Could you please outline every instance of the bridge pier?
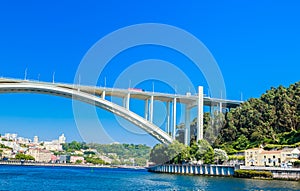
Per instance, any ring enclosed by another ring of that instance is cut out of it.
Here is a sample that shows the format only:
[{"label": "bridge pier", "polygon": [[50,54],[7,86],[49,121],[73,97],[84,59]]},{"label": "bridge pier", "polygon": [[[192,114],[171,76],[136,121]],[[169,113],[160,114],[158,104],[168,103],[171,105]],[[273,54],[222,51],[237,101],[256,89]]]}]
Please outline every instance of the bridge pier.
[{"label": "bridge pier", "polygon": [[149,120],[152,124],[153,120],[153,105],[154,99],[153,95],[151,95],[150,100],[150,112],[149,116],[150,116]]},{"label": "bridge pier", "polygon": [[125,96],[127,97],[123,97],[123,107],[124,107],[128,110],[130,110],[130,93],[129,93]]},{"label": "bridge pier", "polygon": [[130,93],[127,94],[126,103],[126,109],[129,110],[130,110]]},{"label": "bridge pier", "polygon": [[105,90],[104,90],[101,95],[101,98],[104,99],[105,99],[106,94],[105,96],[106,93]]},{"label": "bridge pier", "polygon": [[166,131],[169,135],[170,131],[170,102],[166,102],[167,117],[166,121],[167,119],[166,124]]},{"label": "bridge pier", "polygon": [[145,101],[145,106],[144,110],[145,114],[144,115],[146,116],[144,116],[147,121],[149,117],[148,114],[149,116],[149,101],[147,98]]},{"label": "bridge pier", "polygon": [[200,86],[198,88],[198,102],[197,106],[198,104],[197,119],[197,136],[196,140],[198,143],[198,141],[203,139],[203,109],[204,105],[203,96],[203,88],[204,87]]},{"label": "bridge pier", "polygon": [[222,102],[219,102],[219,113],[222,113],[222,108],[223,110],[222,106]]},{"label": "bridge pier", "polygon": [[172,139],[175,140],[176,136],[175,138],[176,134],[176,119],[177,121],[176,117],[176,113],[177,113],[176,109],[177,101],[176,96],[173,100],[173,122],[172,126],[173,124],[172,133]]},{"label": "bridge pier", "polygon": [[214,116],[215,112],[222,113],[223,113],[224,109],[226,110],[227,108],[226,109],[226,104],[220,101],[221,102],[217,102],[211,103],[209,107],[210,107],[210,112],[211,116]]},{"label": "bridge pier", "polygon": [[186,103],[185,110],[185,132],[184,143],[185,145],[189,145],[190,143],[190,109],[188,105]]}]

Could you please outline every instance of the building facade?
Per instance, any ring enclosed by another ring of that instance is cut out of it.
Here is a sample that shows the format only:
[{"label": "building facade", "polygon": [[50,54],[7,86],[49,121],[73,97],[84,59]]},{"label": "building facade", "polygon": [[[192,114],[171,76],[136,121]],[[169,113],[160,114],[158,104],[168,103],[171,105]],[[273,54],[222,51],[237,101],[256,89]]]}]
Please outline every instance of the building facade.
[{"label": "building facade", "polygon": [[0,151],[0,155],[1,159],[8,158],[14,158],[15,156],[12,150],[13,149],[5,148],[1,148]]},{"label": "building facade", "polygon": [[52,153],[50,151],[42,149],[36,148],[30,148],[27,152],[26,154],[30,155],[35,158],[35,161],[40,162],[47,162],[47,163],[51,161],[51,159]]},{"label": "building facade", "polygon": [[254,149],[249,149],[245,151],[245,166],[272,166],[270,167],[280,166],[284,167],[294,162],[299,159],[300,152],[298,148],[286,148],[282,150],[274,150],[268,151],[264,150],[261,148],[252,148]]},{"label": "building facade", "polygon": [[55,151],[61,151],[63,150],[62,146],[59,142],[58,140],[53,140],[50,142],[44,142],[44,147],[46,150]]},{"label": "building facade", "polygon": [[80,161],[81,161],[81,164],[84,163],[84,157],[80,156],[70,156],[70,163],[76,163]]}]

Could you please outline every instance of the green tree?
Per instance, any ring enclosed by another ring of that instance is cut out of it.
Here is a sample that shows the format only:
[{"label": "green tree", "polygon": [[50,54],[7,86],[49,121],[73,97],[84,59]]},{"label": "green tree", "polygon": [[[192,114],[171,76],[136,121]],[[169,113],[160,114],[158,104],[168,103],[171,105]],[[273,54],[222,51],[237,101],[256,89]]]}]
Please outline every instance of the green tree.
[{"label": "green tree", "polygon": [[153,149],[151,150],[150,155],[150,161],[151,161],[157,164],[169,163],[176,164],[182,163],[182,162],[190,159],[190,156],[189,147],[188,147],[177,141],[172,142],[174,143],[168,145],[160,144],[155,145]]},{"label": "green tree", "polygon": [[250,143],[246,136],[245,135],[241,135],[236,141],[235,143],[234,141],[233,147],[238,150],[244,150],[248,148]]},{"label": "green tree", "polygon": [[150,153],[150,161],[155,163],[158,164],[163,164],[167,162],[168,160],[169,162],[169,158],[167,154],[167,146],[163,144],[158,144],[154,146]]},{"label": "green tree", "polygon": [[178,164],[183,162],[184,161],[190,160],[190,158],[189,147],[185,146],[184,144],[177,142],[179,141],[174,141],[172,144],[168,145],[166,152],[167,155],[169,159],[170,164],[171,163]]},{"label": "green tree", "polygon": [[103,160],[99,158],[86,157],[85,159],[87,163],[91,163],[95,165],[100,164],[109,164],[107,163]]},{"label": "green tree", "polygon": [[86,143],[82,142],[73,141],[70,143],[66,143],[62,144],[63,148],[63,150],[67,151],[68,152],[72,152],[76,150],[87,149],[88,149],[88,145],[87,147]]},{"label": "green tree", "polygon": [[228,156],[225,150],[219,149],[214,149],[214,157],[217,164],[221,164],[226,161],[228,160]]},{"label": "green tree", "polygon": [[204,137],[209,143],[213,144],[217,138],[220,131],[224,126],[226,122],[224,114],[219,112],[220,111],[215,111],[217,112],[214,112],[213,116],[210,116],[209,112],[206,117],[207,118],[205,119],[210,121],[205,121],[204,126]]},{"label": "green tree", "polygon": [[146,166],[147,160],[144,158],[135,158],[135,165],[140,166]]},{"label": "green tree", "polygon": [[15,158],[18,160],[35,160],[35,158],[30,155],[26,155],[22,153],[17,153],[19,154],[16,154]]},{"label": "green tree", "polygon": [[211,145],[206,140],[202,139],[197,142],[193,142],[191,145],[190,153],[191,157],[192,158],[197,161],[203,161],[204,164],[212,164],[214,161],[214,151]]}]

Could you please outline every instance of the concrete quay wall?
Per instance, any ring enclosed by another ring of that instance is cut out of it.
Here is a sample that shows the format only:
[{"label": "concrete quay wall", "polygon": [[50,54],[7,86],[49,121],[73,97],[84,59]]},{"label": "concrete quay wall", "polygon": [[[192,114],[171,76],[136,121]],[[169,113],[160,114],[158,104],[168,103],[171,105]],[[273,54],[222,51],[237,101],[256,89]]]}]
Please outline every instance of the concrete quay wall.
[{"label": "concrete quay wall", "polygon": [[151,172],[167,173],[180,174],[200,175],[220,176],[233,176],[235,168],[233,166],[213,165],[190,165],[172,164],[165,164],[163,165],[159,165],[147,168]]}]

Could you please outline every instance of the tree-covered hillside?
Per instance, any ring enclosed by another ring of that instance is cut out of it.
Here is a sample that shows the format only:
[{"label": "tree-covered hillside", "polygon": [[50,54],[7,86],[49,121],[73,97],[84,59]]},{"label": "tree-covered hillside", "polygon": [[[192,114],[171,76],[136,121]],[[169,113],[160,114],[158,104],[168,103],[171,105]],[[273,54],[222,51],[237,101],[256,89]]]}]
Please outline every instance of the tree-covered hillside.
[{"label": "tree-covered hillside", "polygon": [[265,93],[259,98],[252,98],[245,102],[239,107],[235,108],[224,114],[217,111],[212,116],[209,112],[204,114],[204,140],[196,142],[195,138],[197,123],[195,118],[191,124],[191,143],[188,147],[182,144],[184,137],[184,124],[178,125],[179,133],[175,142],[169,145],[158,144],[152,150],[149,159],[157,164],[164,163],[171,163],[198,162],[210,164],[214,163],[219,164],[229,159],[230,157],[237,160],[237,156],[227,156],[226,152],[231,155],[238,151],[262,145],[267,149],[296,146],[300,146],[300,81],[286,88],[282,86],[276,88],[272,88]]},{"label": "tree-covered hillside", "polygon": [[[89,143],[89,144],[82,142],[72,141],[71,143],[67,143],[63,144],[63,151],[55,154],[65,154],[79,156],[83,155],[86,161],[90,163],[99,164],[104,164],[108,163],[114,165],[130,165],[145,166],[150,157],[150,153],[151,149],[149,146],[138,144],[140,145],[128,144],[105,144]],[[81,154],[77,154],[79,153],[75,151],[85,151]],[[104,162],[105,158],[109,158],[108,162]],[[89,150],[94,149],[96,150]]]},{"label": "tree-covered hillside", "polygon": [[226,122],[218,135],[218,137],[214,144],[215,147],[221,147],[226,148],[227,151],[231,149],[241,150],[269,143],[274,144],[294,144],[300,141],[300,82],[293,84],[286,88],[282,86],[276,88],[272,88],[265,93],[259,98],[252,98],[245,102],[240,107],[233,109],[225,115]]},{"label": "tree-covered hillside", "polygon": [[96,150],[100,153],[108,154],[106,153],[114,153],[120,157],[124,159],[127,159],[132,157],[135,158],[140,158],[149,159],[149,156],[151,148],[148,146],[140,144],[139,145],[129,144],[93,144],[91,143],[87,145],[91,148],[98,149]]}]

